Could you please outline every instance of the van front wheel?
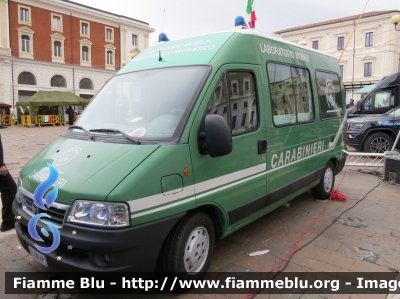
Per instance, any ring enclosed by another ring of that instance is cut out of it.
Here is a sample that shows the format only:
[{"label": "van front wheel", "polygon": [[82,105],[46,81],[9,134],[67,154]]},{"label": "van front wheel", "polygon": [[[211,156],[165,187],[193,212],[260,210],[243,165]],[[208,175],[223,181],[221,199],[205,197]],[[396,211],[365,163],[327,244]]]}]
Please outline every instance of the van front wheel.
[{"label": "van front wheel", "polygon": [[324,173],[318,185],[311,189],[312,195],[317,199],[324,200],[329,198],[330,194],[330,193],[333,189],[335,180],[335,175],[333,163],[329,161],[326,165],[324,171]]},{"label": "van front wheel", "polygon": [[214,227],[212,220],[208,215],[202,212],[196,212],[185,217],[171,233],[167,239],[161,258],[161,272],[179,272],[187,278],[194,279],[201,279],[208,270],[213,252],[215,236]]}]

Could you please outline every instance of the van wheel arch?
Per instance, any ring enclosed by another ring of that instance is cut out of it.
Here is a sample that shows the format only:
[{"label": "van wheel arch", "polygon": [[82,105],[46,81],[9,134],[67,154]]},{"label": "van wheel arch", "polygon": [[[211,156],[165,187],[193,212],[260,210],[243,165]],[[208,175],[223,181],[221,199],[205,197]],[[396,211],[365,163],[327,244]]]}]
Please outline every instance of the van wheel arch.
[{"label": "van wheel arch", "polygon": [[163,264],[163,260],[165,260],[166,247],[168,247],[168,243],[171,236],[181,224],[187,218],[194,214],[199,213],[203,213],[209,216],[213,223],[214,229],[214,236],[215,240],[222,237],[224,230],[224,218],[221,209],[213,205],[204,205],[192,210],[187,211],[186,215],[179,220],[171,230],[167,236],[164,241],[158,257],[158,271],[165,271],[165,267]]}]

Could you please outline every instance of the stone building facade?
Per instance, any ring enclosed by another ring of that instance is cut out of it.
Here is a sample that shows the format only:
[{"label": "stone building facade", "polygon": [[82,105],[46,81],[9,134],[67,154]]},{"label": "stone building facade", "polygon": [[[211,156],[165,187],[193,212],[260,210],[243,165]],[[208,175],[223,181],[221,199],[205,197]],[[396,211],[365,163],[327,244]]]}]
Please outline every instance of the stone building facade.
[{"label": "stone building facade", "polygon": [[149,46],[149,34],[155,30],[150,28],[148,23],[123,16],[114,14],[67,0],[0,0],[0,101],[14,106],[17,101],[31,96],[38,90],[49,90],[72,91],[77,95],[86,98],[92,98],[112,75],[122,67],[123,61],[129,60],[132,53],[137,54]]},{"label": "stone building facade", "polygon": [[364,13],[356,27],[360,15],[356,15],[282,30],[275,32],[277,34],[288,40],[323,51],[335,57],[340,58],[339,63],[342,73],[343,81],[346,88],[346,99],[354,98],[357,102],[361,95],[354,94],[354,91],[366,85],[369,85],[377,82],[387,75],[400,71],[400,32],[395,30],[393,25],[390,20],[393,15],[400,12],[397,10],[387,10]]}]

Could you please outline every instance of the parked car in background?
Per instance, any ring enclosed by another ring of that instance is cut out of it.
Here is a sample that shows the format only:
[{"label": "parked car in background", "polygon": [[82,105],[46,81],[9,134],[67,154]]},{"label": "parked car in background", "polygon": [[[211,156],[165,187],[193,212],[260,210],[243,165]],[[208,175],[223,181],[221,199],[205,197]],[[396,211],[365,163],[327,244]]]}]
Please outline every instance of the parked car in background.
[{"label": "parked car in background", "polygon": [[347,117],[350,118],[356,117],[368,114],[368,115],[375,114],[381,114],[386,112],[400,105],[400,72],[384,77],[380,82],[378,82],[375,86],[367,95],[365,98],[357,102],[356,106],[347,109]]},{"label": "parked car in background", "polygon": [[400,106],[383,114],[366,115],[355,118],[351,118],[347,120],[347,144],[359,151],[378,153],[382,153],[391,150],[392,148],[400,127]]}]

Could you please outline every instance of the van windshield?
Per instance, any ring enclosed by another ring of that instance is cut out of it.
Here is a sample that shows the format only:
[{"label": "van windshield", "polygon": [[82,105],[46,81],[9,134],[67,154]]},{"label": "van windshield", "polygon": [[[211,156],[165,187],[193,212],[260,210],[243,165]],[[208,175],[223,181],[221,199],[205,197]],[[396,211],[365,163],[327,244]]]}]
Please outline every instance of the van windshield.
[{"label": "van windshield", "polygon": [[190,66],[186,67],[175,67],[134,72],[115,76],[109,81],[87,107],[75,124],[89,131],[98,132],[102,134],[108,134],[113,131],[103,129],[114,129],[114,135],[117,130],[140,139],[169,139],[179,136],[201,86],[204,82],[210,68],[209,66]]}]

